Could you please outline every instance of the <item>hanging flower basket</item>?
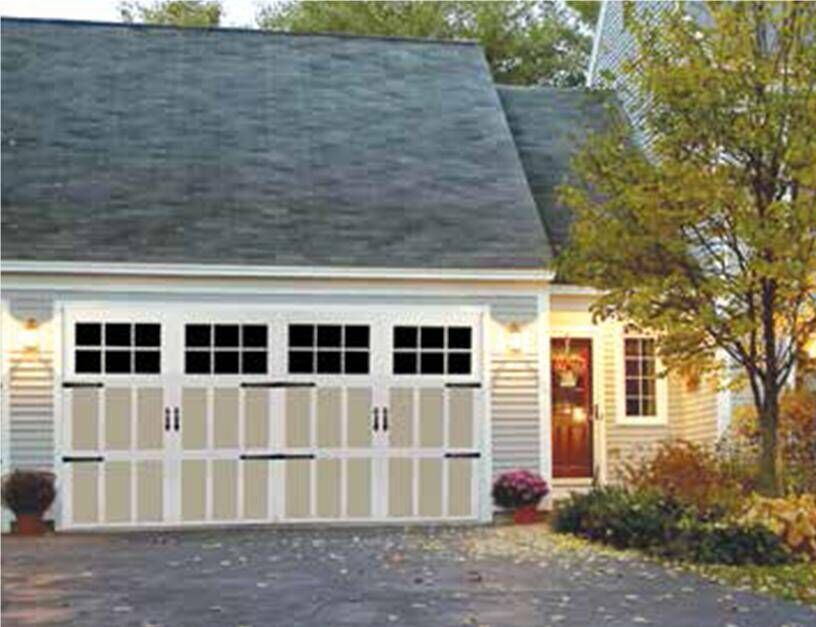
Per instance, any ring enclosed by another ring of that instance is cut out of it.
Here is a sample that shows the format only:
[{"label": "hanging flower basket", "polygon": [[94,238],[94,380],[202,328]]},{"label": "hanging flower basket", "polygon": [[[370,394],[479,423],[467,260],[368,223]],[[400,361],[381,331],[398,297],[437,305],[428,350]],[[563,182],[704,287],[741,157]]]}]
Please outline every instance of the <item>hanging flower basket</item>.
[{"label": "hanging flower basket", "polygon": [[553,371],[558,378],[559,385],[562,387],[575,387],[578,382],[578,378],[584,370],[586,366],[586,359],[579,353],[570,352],[568,341],[563,350],[553,353],[551,361]]}]

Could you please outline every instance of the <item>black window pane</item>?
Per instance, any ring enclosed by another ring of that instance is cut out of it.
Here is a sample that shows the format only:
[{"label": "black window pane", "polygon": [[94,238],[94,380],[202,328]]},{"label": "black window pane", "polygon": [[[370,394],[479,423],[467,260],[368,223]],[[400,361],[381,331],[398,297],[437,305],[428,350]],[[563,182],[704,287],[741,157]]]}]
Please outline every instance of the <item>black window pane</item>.
[{"label": "black window pane", "polygon": [[77,323],[75,326],[75,342],[77,346],[101,346],[101,323]]},{"label": "black window pane", "polygon": [[75,373],[101,373],[101,350],[77,350],[75,353]]},{"label": "black window pane", "polygon": [[131,325],[124,323],[105,324],[105,344],[108,346],[131,346]]},{"label": "black window pane", "polygon": [[655,344],[654,340],[650,339],[644,339],[641,346],[642,354],[647,357],[653,357],[655,353]]},{"label": "black window pane", "polygon": [[394,364],[393,366],[394,374],[417,374],[417,354],[412,352],[408,353],[394,353]]},{"label": "black window pane", "polygon": [[345,346],[352,348],[369,348],[369,326],[345,326]]},{"label": "black window pane", "polygon": [[448,330],[448,348],[471,349],[471,327],[450,327]]},{"label": "black window pane", "polygon": [[314,354],[310,351],[289,351],[289,374],[310,374],[314,372]]},{"label": "black window pane", "polygon": [[638,399],[626,399],[626,416],[640,416],[640,409]]},{"label": "black window pane", "polygon": [[643,416],[654,416],[657,414],[656,409],[656,403],[655,398],[651,397],[645,397],[642,401],[641,407]]},{"label": "black window pane", "polygon": [[211,370],[210,353],[206,351],[187,351],[185,354],[185,372],[188,374],[210,374]]},{"label": "black window pane", "polygon": [[314,325],[289,325],[289,347],[310,347],[314,346]]},{"label": "black window pane", "polygon": [[627,358],[625,362],[625,373],[627,377],[635,377],[640,376],[640,369],[641,363],[639,360],[631,358]]},{"label": "black window pane", "polygon": [[215,325],[215,341],[214,345],[217,347],[239,347],[239,329],[238,325]]},{"label": "black window pane", "polygon": [[131,372],[131,351],[109,350],[105,352],[105,372],[114,374],[129,373]]},{"label": "black window pane", "polygon": [[345,352],[345,374],[368,374],[369,370],[369,353],[360,351],[362,352]]},{"label": "black window pane", "polygon": [[421,374],[444,374],[444,367],[443,352],[429,352],[421,354],[420,371]]},{"label": "black window pane", "polygon": [[625,354],[628,356],[637,356],[639,353],[639,340],[635,339],[625,339]]},{"label": "black window pane", "polygon": [[444,344],[444,327],[421,327],[421,344],[422,348],[442,348]]},{"label": "black window pane", "polygon": [[135,325],[135,346],[152,347],[160,346],[160,330],[161,328],[159,324],[144,324],[140,323]]},{"label": "black window pane", "polygon": [[415,348],[418,346],[417,341],[418,331],[418,327],[412,327],[398,326],[394,328],[394,348]]},{"label": "black window pane", "polygon": [[470,374],[471,368],[471,358],[470,353],[449,353],[447,357],[448,361],[448,374]]},{"label": "black window pane", "polygon": [[242,343],[243,347],[265,348],[267,345],[267,329],[266,325],[244,325],[242,328],[243,341]]},{"label": "black window pane", "polygon": [[242,372],[245,374],[266,374],[267,370],[267,351],[247,351],[242,354]]},{"label": "black window pane", "polygon": [[627,378],[625,384],[625,392],[627,397],[636,397],[640,392],[640,379],[635,379]]},{"label": "black window pane", "polygon": [[642,390],[644,395],[651,396],[656,396],[656,379],[642,379]]},{"label": "black window pane", "polygon": [[221,351],[214,353],[214,368],[213,370],[215,374],[239,374],[239,355],[238,351]]},{"label": "black window pane", "polygon": [[649,376],[651,377],[655,376],[655,361],[652,359],[644,359],[641,363],[642,374],[645,376]]},{"label": "black window pane", "polygon": [[142,374],[156,374],[160,372],[160,351],[136,351],[134,358],[134,372]]},{"label": "black window pane", "polygon": [[336,374],[341,373],[341,353],[338,351],[320,351],[317,356],[317,373],[324,374]]},{"label": "black window pane", "polygon": [[341,346],[341,327],[338,325],[319,325],[317,329],[317,346],[322,347],[337,347]]},{"label": "black window pane", "polygon": [[185,343],[186,347],[207,347],[211,346],[211,325],[193,324],[187,324],[185,330]]}]

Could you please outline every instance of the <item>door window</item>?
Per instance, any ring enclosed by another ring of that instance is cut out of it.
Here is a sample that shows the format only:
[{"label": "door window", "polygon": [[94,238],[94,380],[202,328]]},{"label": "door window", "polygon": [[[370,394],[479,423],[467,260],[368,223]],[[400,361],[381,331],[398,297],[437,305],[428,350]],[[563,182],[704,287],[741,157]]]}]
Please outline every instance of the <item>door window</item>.
[{"label": "door window", "polygon": [[266,374],[268,358],[268,329],[266,325],[258,324],[185,324],[185,374]]},{"label": "door window", "polygon": [[158,374],[161,370],[161,325],[156,323],[100,322],[75,322],[74,327],[74,372],[78,374]]},{"label": "door window", "polygon": [[401,375],[470,375],[472,367],[472,328],[465,326],[394,326],[393,331],[393,374]]},{"label": "door window", "polygon": [[369,374],[370,362],[370,329],[368,325],[300,324],[291,324],[288,328],[288,373],[293,374],[331,374],[364,375]]}]

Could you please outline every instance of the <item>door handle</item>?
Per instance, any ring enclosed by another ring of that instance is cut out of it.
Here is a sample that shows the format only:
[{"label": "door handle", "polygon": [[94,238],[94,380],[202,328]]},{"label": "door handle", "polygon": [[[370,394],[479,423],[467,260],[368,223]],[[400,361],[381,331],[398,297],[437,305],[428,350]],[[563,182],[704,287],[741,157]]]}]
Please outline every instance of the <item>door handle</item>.
[{"label": "door handle", "polygon": [[180,411],[179,407],[175,407],[174,410],[174,427],[175,431],[179,431],[180,427]]},{"label": "door handle", "polygon": [[373,410],[374,419],[373,422],[373,431],[379,431],[379,408],[375,407]]},{"label": "door handle", "polygon": [[170,418],[171,411],[169,407],[166,407],[164,412],[165,416],[164,421],[164,425],[165,431],[170,431],[171,425],[171,416]]},{"label": "door handle", "polygon": [[383,411],[383,431],[387,432],[388,430],[388,409],[384,407],[382,411]]}]

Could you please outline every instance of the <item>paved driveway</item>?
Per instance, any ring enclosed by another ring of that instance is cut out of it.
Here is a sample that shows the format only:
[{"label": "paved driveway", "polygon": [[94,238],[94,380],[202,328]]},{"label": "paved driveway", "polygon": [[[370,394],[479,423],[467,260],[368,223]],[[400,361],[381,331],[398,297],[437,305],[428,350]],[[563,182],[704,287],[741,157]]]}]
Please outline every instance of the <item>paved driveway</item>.
[{"label": "paved driveway", "polygon": [[[90,626],[141,625],[264,625],[577,625],[747,626],[816,625],[816,611],[797,605],[728,589],[635,560],[566,548],[552,540],[541,541],[544,527],[523,528],[397,529],[279,529],[58,536],[32,540],[5,536],[2,541],[3,626],[56,623]],[[524,548],[534,537],[538,547],[533,552]]]}]

